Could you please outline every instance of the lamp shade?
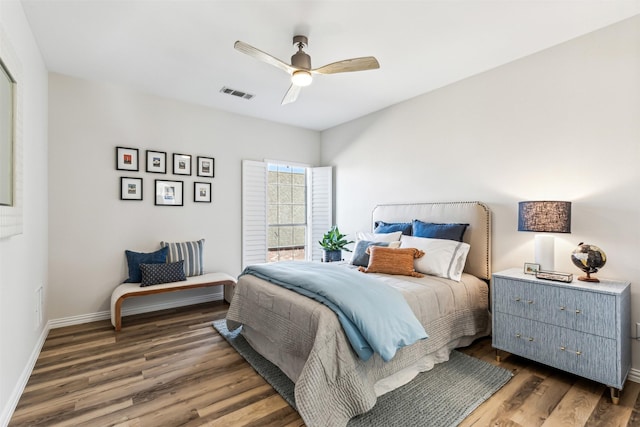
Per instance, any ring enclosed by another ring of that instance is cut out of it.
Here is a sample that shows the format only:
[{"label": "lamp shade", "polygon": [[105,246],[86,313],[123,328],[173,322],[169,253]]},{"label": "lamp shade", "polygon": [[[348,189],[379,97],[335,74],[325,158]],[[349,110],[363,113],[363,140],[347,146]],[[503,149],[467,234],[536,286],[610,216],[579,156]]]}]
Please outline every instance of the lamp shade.
[{"label": "lamp shade", "polygon": [[571,202],[561,201],[524,201],[519,203],[518,226],[518,231],[542,232],[567,233],[571,233]]}]

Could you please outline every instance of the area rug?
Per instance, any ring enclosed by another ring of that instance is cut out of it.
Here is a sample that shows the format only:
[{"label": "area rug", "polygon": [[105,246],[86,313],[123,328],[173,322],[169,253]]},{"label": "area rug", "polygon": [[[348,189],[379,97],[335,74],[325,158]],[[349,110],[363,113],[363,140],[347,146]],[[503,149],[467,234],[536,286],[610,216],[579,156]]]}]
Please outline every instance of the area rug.
[{"label": "area rug", "polygon": [[[428,426],[433,427],[456,426],[476,408],[509,381],[512,376],[511,372],[454,350],[448,362],[438,364],[431,370],[420,374],[409,383],[378,398],[376,405],[368,412],[350,420],[348,427]],[[241,328],[232,332],[228,331],[225,320],[213,321],[213,326],[247,361],[292,407],[296,408],[294,394],[294,383],[276,366],[261,356],[251,347],[240,333]]]}]

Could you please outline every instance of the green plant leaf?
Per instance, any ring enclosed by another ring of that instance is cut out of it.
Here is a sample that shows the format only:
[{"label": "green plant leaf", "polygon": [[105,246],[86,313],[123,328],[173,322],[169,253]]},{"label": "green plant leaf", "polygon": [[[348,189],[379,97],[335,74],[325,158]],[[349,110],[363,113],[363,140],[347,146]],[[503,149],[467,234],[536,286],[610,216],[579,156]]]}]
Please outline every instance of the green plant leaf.
[{"label": "green plant leaf", "polygon": [[331,229],[324,234],[322,240],[318,242],[323,249],[329,251],[334,251],[343,250],[351,252],[352,251],[344,246],[353,243],[353,241],[348,241],[345,239],[346,235],[341,234],[336,224]]}]

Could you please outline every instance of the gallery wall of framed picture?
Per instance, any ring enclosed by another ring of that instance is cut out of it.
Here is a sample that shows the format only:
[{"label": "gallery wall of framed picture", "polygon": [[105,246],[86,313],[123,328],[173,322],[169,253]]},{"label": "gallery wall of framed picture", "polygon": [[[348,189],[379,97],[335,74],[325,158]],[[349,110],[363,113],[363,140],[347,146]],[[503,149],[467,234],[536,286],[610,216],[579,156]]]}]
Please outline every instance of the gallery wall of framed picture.
[{"label": "gallery wall of framed picture", "polygon": [[[182,179],[193,176],[192,167],[195,168],[195,175],[200,178],[215,178],[215,158],[206,156],[195,156],[195,162],[193,162],[194,156],[183,153],[171,153],[171,157],[167,152],[148,149],[143,151],[137,148],[116,146],[116,171],[123,171],[154,174],[153,187],[153,202],[155,206],[185,206],[185,183]],[[120,176],[120,201],[143,201],[144,176]],[[199,179],[186,187],[193,188],[193,203],[212,203],[212,182]],[[158,175],[175,175],[177,179],[168,176],[166,179],[160,179]],[[168,173],[168,162],[171,166],[171,174]],[[144,160],[139,157],[141,152],[144,152]],[[145,168],[141,168],[141,161],[145,164]]]}]

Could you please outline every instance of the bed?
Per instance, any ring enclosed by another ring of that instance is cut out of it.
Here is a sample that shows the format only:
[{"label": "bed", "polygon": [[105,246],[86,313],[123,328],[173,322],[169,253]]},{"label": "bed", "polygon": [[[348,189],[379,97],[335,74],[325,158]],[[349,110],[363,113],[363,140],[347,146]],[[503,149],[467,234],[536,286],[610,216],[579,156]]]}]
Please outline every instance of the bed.
[{"label": "bed", "polygon": [[462,240],[470,245],[461,279],[457,281],[435,276],[415,277],[368,273],[399,291],[430,337],[400,349],[390,361],[386,362],[376,353],[366,361],[359,358],[350,346],[336,314],[323,304],[252,275],[242,275],[239,279],[227,315],[227,323],[230,330],[242,327],[242,333],[253,348],[281,369],[294,382],[297,409],[307,426],[345,426],[350,419],[371,409],[379,396],[408,382],[419,373],[447,360],[452,349],[468,345],[476,339],[490,333],[490,317],[488,309],[488,283],[491,273],[491,215],[487,206],[479,202],[389,204],[376,206],[372,213],[372,230],[381,220],[387,223],[408,222],[417,219],[425,222],[469,224]]}]

